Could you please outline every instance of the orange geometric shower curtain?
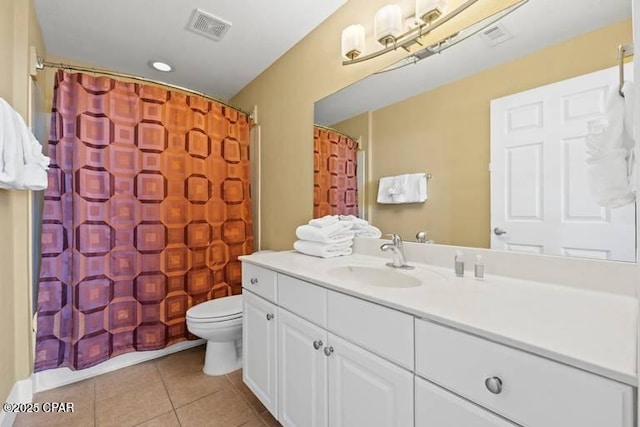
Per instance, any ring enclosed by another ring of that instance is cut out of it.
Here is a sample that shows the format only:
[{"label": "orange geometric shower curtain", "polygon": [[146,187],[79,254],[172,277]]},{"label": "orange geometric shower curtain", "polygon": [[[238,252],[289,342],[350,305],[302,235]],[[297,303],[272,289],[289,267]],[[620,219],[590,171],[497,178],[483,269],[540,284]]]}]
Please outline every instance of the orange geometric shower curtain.
[{"label": "orange geometric shower curtain", "polygon": [[250,193],[249,141],[250,121],[246,115],[218,103],[153,86],[122,82],[107,78],[59,71],[56,77],[49,150],[52,161],[45,198],[42,234],[42,261],[38,299],[38,323],[35,371],[65,366],[75,369],[87,368],[122,353],[139,350],[155,350],[190,337],[185,322],[186,310],[199,302],[241,293],[241,266],[237,256],[253,253],[253,244]]},{"label": "orange geometric shower curtain", "polygon": [[357,162],[358,142],[347,136],[319,126],[314,126],[314,200],[313,217],[317,218],[327,215],[358,215],[357,172]]}]

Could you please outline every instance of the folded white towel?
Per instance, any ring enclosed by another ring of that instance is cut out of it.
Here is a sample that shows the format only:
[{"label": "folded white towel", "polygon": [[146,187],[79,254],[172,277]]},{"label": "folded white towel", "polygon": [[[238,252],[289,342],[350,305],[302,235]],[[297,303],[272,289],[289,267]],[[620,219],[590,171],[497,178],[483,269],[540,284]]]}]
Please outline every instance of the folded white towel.
[{"label": "folded white towel", "polygon": [[381,231],[376,227],[371,225],[368,225],[363,227],[354,229],[353,230],[355,234],[355,237],[374,238],[380,238],[382,235]]},{"label": "folded white towel", "polygon": [[50,159],[42,154],[42,148],[20,115],[4,100],[0,97],[0,188],[11,189],[44,190],[47,186],[47,172]]},{"label": "folded white towel", "polygon": [[357,217],[353,215],[340,215],[339,218],[340,221],[344,221],[353,223],[353,227],[356,228],[360,226],[365,226],[369,225],[369,222],[363,219]]},{"label": "folded white towel", "polygon": [[326,258],[349,255],[352,253],[352,248],[353,240],[349,240],[347,243],[335,244],[325,244],[318,242],[314,242],[303,240],[297,240],[293,245],[295,250],[304,254],[309,255]]},{"label": "folded white towel", "polygon": [[296,230],[296,237],[301,240],[306,240],[324,243],[332,243],[343,242],[350,239],[353,239],[354,235],[353,231],[350,230],[351,226],[348,224],[338,222],[338,223],[321,228],[308,225],[299,226]]},{"label": "folded white towel", "polygon": [[377,199],[378,203],[387,204],[416,203],[420,203],[427,200],[427,196],[426,173],[418,173],[416,174],[408,174],[391,177],[383,177],[380,179]]},{"label": "folded white towel", "polygon": [[310,225],[321,228],[329,226],[336,223],[340,220],[338,216],[336,215],[325,215],[324,217],[313,219],[309,221],[309,225]]}]

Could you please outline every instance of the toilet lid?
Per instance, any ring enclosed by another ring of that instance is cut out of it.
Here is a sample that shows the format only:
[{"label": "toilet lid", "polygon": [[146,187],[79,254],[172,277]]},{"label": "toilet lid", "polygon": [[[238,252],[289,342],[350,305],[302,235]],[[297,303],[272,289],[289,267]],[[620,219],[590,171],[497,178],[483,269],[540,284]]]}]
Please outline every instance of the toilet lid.
[{"label": "toilet lid", "polygon": [[190,308],[187,312],[187,316],[194,319],[200,319],[223,318],[235,317],[242,314],[242,295],[235,295],[233,296],[225,297],[212,300],[198,304]]}]

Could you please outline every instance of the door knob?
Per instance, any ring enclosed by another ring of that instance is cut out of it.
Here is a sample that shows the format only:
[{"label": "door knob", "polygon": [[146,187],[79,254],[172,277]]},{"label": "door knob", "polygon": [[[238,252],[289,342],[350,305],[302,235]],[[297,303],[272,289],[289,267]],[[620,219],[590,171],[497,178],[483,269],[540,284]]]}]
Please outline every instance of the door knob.
[{"label": "door knob", "polygon": [[500,394],[502,390],[502,380],[498,377],[490,377],[485,380],[485,385],[486,387],[491,393],[496,394]]},{"label": "door knob", "polygon": [[504,234],[507,234],[507,231],[502,229],[498,227],[495,227],[493,230],[494,234],[498,236],[500,236]]},{"label": "door knob", "polygon": [[274,315],[270,313],[266,315],[266,319],[269,321],[273,319],[274,317]]},{"label": "door knob", "polygon": [[325,356],[329,357],[334,351],[334,349],[331,345],[331,347],[326,347],[324,348],[324,352]]},{"label": "door knob", "polygon": [[313,345],[314,349],[318,350],[319,349],[322,347],[323,343],[321,340],[317,340],[313,342]]}]

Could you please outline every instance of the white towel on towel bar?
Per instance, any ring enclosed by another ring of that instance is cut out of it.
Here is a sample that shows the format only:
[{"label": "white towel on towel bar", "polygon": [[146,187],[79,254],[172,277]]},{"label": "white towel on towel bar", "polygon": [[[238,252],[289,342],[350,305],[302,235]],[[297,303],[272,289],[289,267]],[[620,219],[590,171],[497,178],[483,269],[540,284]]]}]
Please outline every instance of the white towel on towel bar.
[{"label": "white towel on towel bar", "polygon": [[47,186],[47,172],[50,159],[42,154],[42,148],[22,118],[4,99],[0,98],[0,188],[24,190],[44,190]]},{"label": "white towel on towel bar", "polygon": [[380,179],[377,199],[378,203],[387,204],[421,203],[427,201],[427,178],[426,173],[418,173],[414,174],[407,174],[389,177],[384,177]]}]

